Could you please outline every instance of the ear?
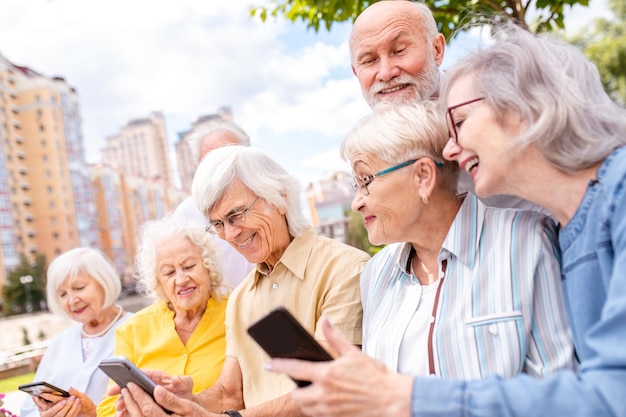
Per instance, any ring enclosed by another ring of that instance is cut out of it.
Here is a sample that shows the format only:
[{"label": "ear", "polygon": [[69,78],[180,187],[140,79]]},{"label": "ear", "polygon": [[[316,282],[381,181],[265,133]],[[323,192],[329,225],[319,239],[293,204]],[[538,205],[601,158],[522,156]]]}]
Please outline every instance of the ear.
[{"label": "ear", "polygon": [[437,167],[434,162],[434,161],[429,158],[423,157],[415,164],[414,171],[414,176],[415,186],[420,196],[430,197],[431,196],[436,185],[437,177]]},{"label": "ear", "polygon": [[277,209],[280,215],[285,215],[287,211],[288,202],[286,193],[283,190],[280,194],[283,199],[284,203],[284,205],[277,207]]},{"label": "ear", "polygon": [[443,60],[445,51],[445,37],[440,33],[434,38],[432,48],[433,46],[433,52],[434,60],[437,66],[440,66]]}]

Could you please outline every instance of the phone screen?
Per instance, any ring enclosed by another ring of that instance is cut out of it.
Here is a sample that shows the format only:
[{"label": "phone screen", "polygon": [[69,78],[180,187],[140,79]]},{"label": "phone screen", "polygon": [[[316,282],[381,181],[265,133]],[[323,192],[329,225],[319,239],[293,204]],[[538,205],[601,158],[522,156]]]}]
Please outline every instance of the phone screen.
[{"label": "phone screen", "polygon": [[[293,316],[290,312],[283,307],[278,307],[270,312],[270,313],[249,327],[248,332],[253,338],[271,357],[292,358],[313,361],[327,361],[333,359],[328,353]],[[309,381],[294,380],[300,386],[310,385]]]},{"label": "phone screen", "polygon": [[70,393],[62,389],[46,382],[40,381],[31,383],[19,385],[18,388],[20,390],[26,392],[31,395],[39,397],[43,393],[56,395],[64,397],[69,397]]}]

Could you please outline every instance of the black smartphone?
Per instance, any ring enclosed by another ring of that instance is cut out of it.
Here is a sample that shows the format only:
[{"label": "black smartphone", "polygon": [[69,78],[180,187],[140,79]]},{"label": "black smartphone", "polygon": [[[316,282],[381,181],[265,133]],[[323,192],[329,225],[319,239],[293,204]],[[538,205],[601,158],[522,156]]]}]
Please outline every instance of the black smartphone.
[{"label": "black smartphone", "polygon": [[51,394],[63,397],[69,397],[70,393],[62,389],[49,383],[41,381],[29,383],[20,385],[19,384],[18,389],[27,393],[31,395],[39,397],[47,401],[49,401],[44,398],[40,397],[41,393]]},{"label": "black smartphone", "polygon": [[[299,359],[313,361],[325,361],[332,360],[331,356],[311,335],[285,307],[278,307],[270,312],[265,316],[248,328],[248,332],[251,336],[271,357]],[[299,387],[310,385],[309,381],[294,380]]]}]

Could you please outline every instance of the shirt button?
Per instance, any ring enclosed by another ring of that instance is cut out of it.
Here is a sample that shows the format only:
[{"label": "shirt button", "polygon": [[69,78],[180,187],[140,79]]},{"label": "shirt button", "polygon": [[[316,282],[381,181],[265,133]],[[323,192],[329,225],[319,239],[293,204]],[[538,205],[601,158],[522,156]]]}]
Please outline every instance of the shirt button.
[{"label": "shirt button", "polygon": [[278,288],[278,284],[276,283],[275,282],[272,286],[272,288],[277,289]]},{"label": "shirt button", "polygon": [[187,358],[187,354],[185,353],[181,355],[181,357],[183,360]]},{"label": "shirt button", "polygon": [[488,329],[489,333],[493,335],[497,335],[498,331],[497,325],[495,324],[493,324],[488,327]]},{"label": "shirt button", "polygon": [[429,320],[429,324],[430,322],[431,324],[435,322],[435,317],[433,316],[431,316]]},{"label": "shirt button", "polygon": [[444,271],[439,271],[439,278],[443,278],[445,275]]}]

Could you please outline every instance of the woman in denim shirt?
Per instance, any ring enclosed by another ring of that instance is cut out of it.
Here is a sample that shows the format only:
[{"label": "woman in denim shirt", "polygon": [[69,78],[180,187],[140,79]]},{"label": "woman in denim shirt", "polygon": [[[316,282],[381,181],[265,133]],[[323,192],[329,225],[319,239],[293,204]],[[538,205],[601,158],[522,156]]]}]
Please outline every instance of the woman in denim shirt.
[{"label": "woman in denim shirt", "polygon": [[442,99],[446,101],[450,138],[443,155],[471,174],[477,195],[514,194],[548,209],[560,225],[563,283],[577,354],[581,364],[577,372],[562,370],[539,381],[523,374],[508,380],[495,377],[472,381],[413,377],[393,373],[349,345],[327,324],[325,330],[331,344],[341,356],[330,363],[316,364],[290,360],[274,360],[268,366],[272,371],[289,373],[292,377],[314,381],[312,386],[294,391],[293,397],[306,414],[317,416],[524,416],[564,416],[571,417],[626,416],[626,145],[626,112],[614,103],[604,91],[597,70],[578,49],[555,40],[539,37],[507,24],[496,32],[496,41],[487,48],[470,54],[447,73]]}]

